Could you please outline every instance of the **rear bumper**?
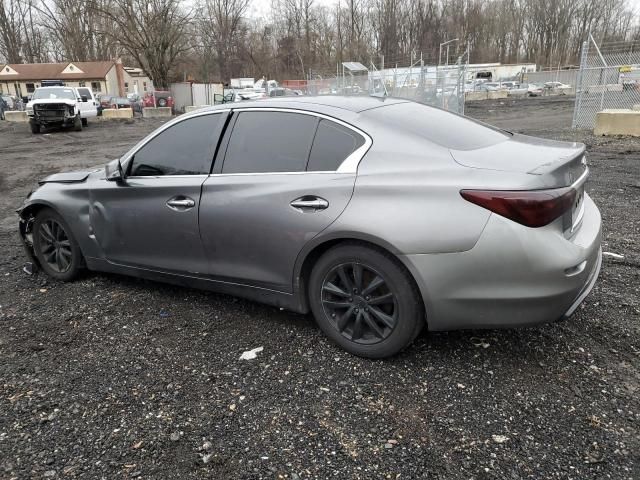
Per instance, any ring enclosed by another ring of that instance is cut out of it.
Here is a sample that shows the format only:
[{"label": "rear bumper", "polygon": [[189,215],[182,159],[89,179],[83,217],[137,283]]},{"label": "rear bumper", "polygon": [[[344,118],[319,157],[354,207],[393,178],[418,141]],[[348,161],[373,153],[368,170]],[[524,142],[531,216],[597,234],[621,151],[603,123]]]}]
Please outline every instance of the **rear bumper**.
[{"label": "rear bumper", "polygon": [[429,330],[446,330],[466,328],[495,328],[527,326],[550,322],[570,316],[593,288],[599,274],[601,262],[601,219],[599,211],[591,199],[585,194],[585,212],[581,226],[572,238],[565,239],[557,225],[533,229],[522,226],[496,215],[491,216],[484,231],[474,248],[465,252],[444,254],[408,255],[401,258],[416,278],[425,303]]}]

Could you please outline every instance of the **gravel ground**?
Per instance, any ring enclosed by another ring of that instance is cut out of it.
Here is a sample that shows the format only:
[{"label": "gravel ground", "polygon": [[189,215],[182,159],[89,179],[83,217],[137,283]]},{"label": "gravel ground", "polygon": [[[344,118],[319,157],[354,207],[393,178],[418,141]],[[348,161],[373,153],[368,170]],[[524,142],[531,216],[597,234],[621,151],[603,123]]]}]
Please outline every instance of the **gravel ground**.
[{"label": "gravel ground", "polygon": [[[470,103],[466,113],[508,129],[551,138],[574,139],[588,143],[592,174],[588,189],[601,209],[604,221],[604,250],[624,255],[620,261],[606,256],[599,282],[576,315],[566,322],[531,329],[423,334],[409,350],[388,361],[372,361],[351,357],[326,341],[309,317],[297,315],[232,297],[111,275],[89,273],[75,283],[63,284],[21,272],[25,259],[17,237],[15,210],[38,179],[52,172],[102,164],[120,153],[161,122],[93,123],[85,131],[32,136],[25,125],[0,124],[0,372],[0,478],[117,478],[308,479],[349,478],[510,479],[515,478],[640,479],[640,346],[639,339],[640,303],[640,148],[637,140],[595,137],[568,129],[573,105],[570,97]],[[243,351],[264,346],[255,360],[238,360]]]}]

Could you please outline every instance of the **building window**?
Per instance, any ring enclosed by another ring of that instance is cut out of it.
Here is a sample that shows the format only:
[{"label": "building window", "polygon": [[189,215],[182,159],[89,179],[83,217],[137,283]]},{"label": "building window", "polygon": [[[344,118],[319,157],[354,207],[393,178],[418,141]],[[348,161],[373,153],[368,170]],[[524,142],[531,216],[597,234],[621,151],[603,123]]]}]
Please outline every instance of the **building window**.
[{"label": "building window", "polygon": [[33,93],[35,91],[35,87],[34,83],[26,83],[27,94],[28,93]]},{"label": "building window", "polygon": [[143,88],[146,93],[147,90],[147,82],[143,82]]},{"label": "building window", "polygon": [[84,87],[86,86],[84,81],[79,81],[79,87]]},{"label": "building window", "polygon": [[129,86],[128,82],[124,82],[124,84],[125,92],[129,92]]},{"label": "building window", "polygon": [[93,92],[101,92],[101,82],[91,82],[91,87]]}]

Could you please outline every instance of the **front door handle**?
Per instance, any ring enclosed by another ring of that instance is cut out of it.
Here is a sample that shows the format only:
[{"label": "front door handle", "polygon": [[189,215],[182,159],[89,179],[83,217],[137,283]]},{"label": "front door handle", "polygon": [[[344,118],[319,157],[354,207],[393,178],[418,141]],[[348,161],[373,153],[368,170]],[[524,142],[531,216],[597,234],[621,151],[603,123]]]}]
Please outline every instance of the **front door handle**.
[{"label": "front door handle", "polygon": [[303,211],[313,211],[322,210],[328,208],[329,202],[321,197],[311,196],[303,196],[292,201],[290,204],[293,208]]},{"label": "front door handle", "polygon": [[170,199],[166,202],[167,207],[171,208],[172,210],[181,211],[189,210],[195,206],[195,201],[188,197],[181,196],[177,196]]}]

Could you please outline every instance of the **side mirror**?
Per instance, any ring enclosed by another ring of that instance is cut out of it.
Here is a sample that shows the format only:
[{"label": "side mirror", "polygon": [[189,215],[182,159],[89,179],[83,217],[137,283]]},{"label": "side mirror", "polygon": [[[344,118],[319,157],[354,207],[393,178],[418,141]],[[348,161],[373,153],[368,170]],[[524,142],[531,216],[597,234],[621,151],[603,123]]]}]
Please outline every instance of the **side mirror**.
[{"label": "side mirror", "polygon": [[125,183],[125,178],[124,173],[119,158],[108,163],[105,167],[105,177],[107,181],[112,181],[120,183]]},{"label": "side mirror", "polygon": [[82,102],[86,102],[88,101],[88,97],[84,95],[82,95],[81,98]]}]

